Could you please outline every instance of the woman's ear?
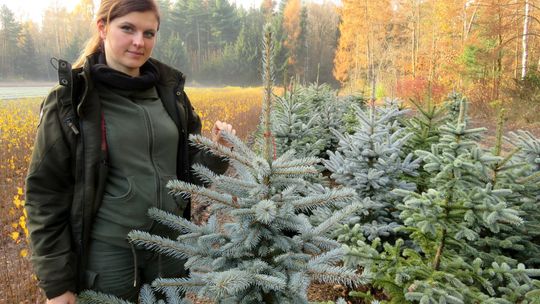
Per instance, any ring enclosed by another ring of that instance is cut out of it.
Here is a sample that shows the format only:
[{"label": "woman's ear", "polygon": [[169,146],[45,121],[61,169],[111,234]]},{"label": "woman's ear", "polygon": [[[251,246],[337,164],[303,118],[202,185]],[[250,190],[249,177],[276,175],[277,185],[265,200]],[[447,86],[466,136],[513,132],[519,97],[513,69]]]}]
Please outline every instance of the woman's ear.
[{"label": "woman's ear", "polygon": [[102,20],[98,20],[97,23],[97,28],[101,39],[104,40],[106,37],[107,31],[107,27],[104,21]]}]

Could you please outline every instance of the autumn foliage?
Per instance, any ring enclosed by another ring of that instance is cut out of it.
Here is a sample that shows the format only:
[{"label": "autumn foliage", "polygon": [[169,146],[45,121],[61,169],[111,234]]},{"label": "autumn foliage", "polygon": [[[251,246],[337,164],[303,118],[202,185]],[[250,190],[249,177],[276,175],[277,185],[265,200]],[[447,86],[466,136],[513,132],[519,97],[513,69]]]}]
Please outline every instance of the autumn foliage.
[{"label": "autumn foliage", "polygon": [[535,1],[525,0],[472,1],[468,0],[431,0],[387,1],[343,0],[341,10],[340,37],[334,60],[334,76],[345,86],[365,91],[382,86],[389,95],[399,97],[420,97],[415,91],[421,90],[425,83],[431,83],[434,95],[438,95],[437,90],[442,90],[445,94],[454,90],[473,96],[472,100],[488,103],[513,99],[511,92],[515,82],[538,74],[540,54],[540,24],[537,20],[540,14]]}]

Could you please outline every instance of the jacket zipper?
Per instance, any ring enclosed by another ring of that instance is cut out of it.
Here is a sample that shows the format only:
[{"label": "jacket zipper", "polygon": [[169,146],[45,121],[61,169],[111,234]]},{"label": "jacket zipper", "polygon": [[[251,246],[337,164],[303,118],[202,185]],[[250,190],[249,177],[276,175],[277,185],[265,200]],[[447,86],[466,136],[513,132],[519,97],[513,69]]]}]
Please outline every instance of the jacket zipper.
[{"label": "jacket zipper", "polygon": [[152,123],[150,119],[150,116],[147,111],[144,107],[140,106],[144,113],[145,117],[148,127],[149,152],[150,159],[156,178],[155,180],[156,182],[157,208],[162,209],[161,191],[160,186],[161,188],[160,177],[160,176],[155,163],[153,156],[153,143],[154,139]]},{"label": "jacket zipper", "polygon": [[79,129],[77,127],[74,122],[74,117],[70,116],[71,117],[67,117],[64,121],[65,124],[73,131],[75,135],[79,135],[80,133]]}]

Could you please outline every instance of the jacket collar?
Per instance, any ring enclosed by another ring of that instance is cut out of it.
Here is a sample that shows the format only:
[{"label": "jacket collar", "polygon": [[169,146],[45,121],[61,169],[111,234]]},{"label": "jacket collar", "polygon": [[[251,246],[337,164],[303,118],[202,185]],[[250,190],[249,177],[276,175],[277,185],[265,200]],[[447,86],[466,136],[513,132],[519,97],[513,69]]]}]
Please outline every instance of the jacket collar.
[{"label": "jacket collar", "polygon": [[[81,117],[84,113],[84,108],[88,99],[88,93],[93,91],[95,86],[90,76],[91,65],[98,63],[98,53],[88,55],[82,68],[83,69],[73,69],[73,79],[78,79],[72,85],[73,92],[79,91],[79,101],[76,105],[77,100],[73,98],[74,106],[76,106],[77,114]],[[155,65],[159,72],[160,77],[157,86],[161,98],[166,98],[165,94],[172,91],[176,96],[180,96],[184,90],[185,82],[185,77],[183,73],[153,58],[148,59]],[[172,111],[172,108],[165,103],[165,106],[168,111]],[[179,126],[179,122],[175,121]]]}]

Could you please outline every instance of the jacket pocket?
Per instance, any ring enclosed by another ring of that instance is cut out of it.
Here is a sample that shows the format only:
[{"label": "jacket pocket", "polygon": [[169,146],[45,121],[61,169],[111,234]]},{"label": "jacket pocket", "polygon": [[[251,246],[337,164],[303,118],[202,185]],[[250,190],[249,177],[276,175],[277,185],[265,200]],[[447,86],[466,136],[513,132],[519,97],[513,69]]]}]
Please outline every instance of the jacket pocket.
[{"label": "jacket pocket", "polygon": [[98,273],[95,272],[90,270],[85,270],[83,280],[83,289],[93,289],[95,288],[95,284]]},{"label": "jacket pocket", "polygon": [[117,178],[108,181],[104,194],[103,199],[106,200],[128,200],[134,195],[133,177],[132,176],[124,178]]}]

